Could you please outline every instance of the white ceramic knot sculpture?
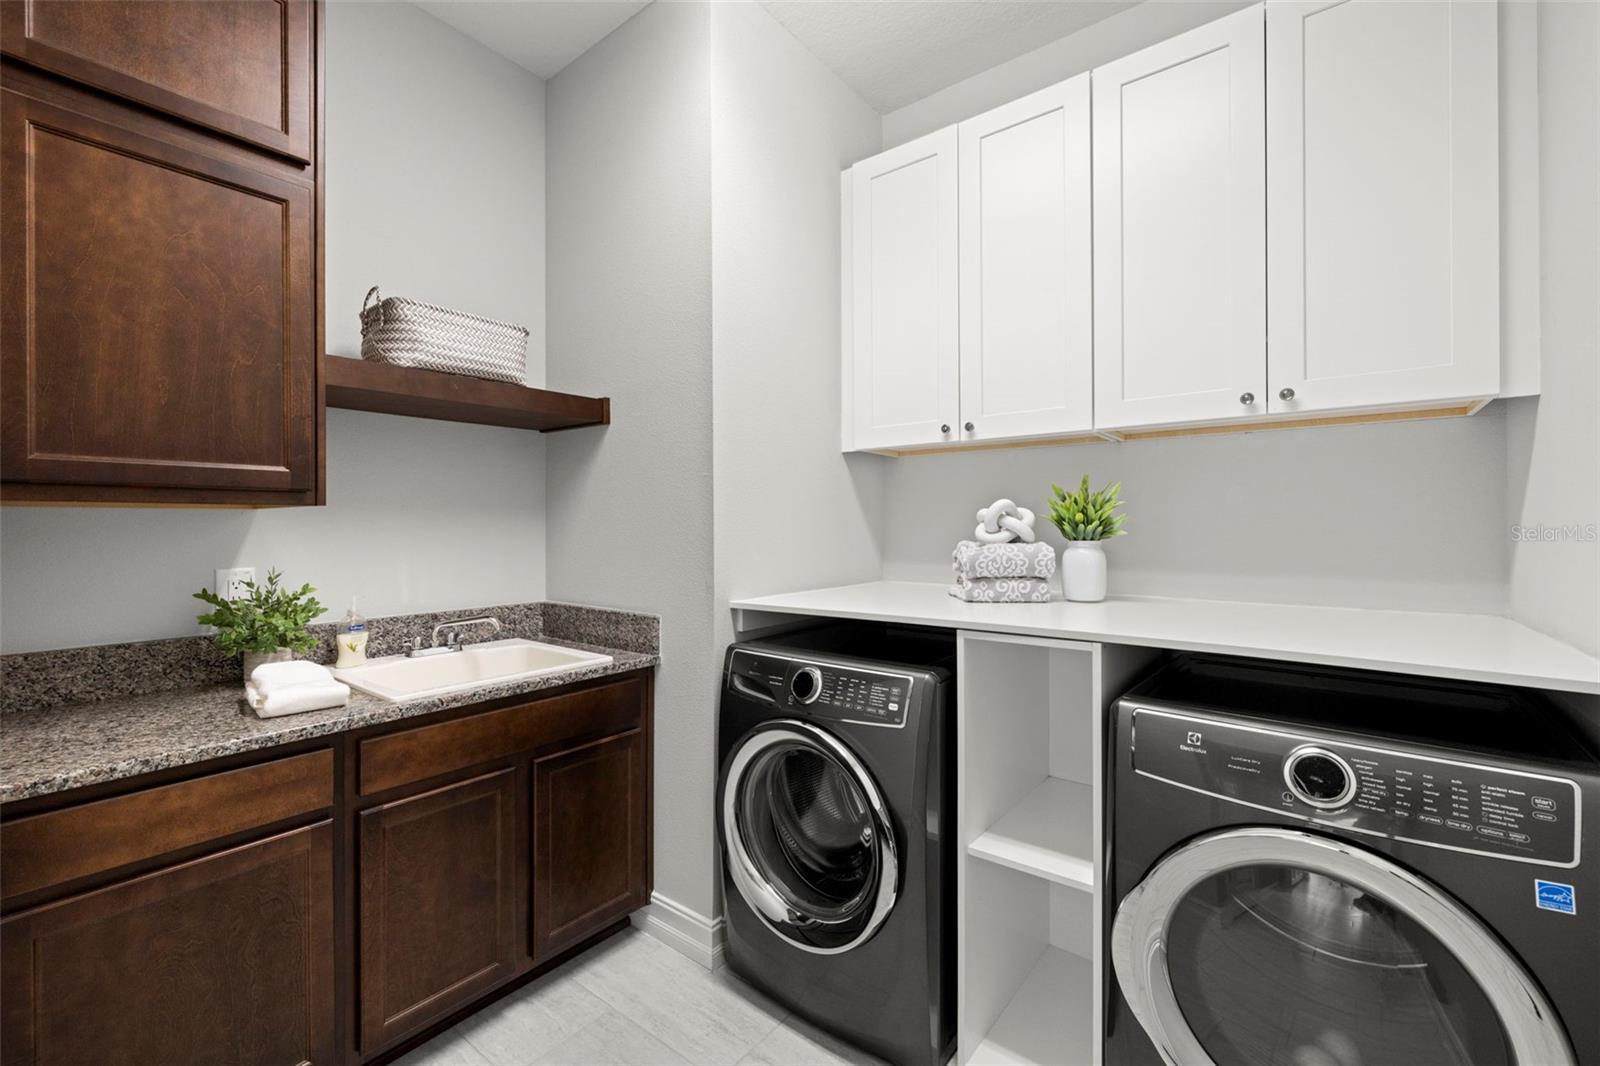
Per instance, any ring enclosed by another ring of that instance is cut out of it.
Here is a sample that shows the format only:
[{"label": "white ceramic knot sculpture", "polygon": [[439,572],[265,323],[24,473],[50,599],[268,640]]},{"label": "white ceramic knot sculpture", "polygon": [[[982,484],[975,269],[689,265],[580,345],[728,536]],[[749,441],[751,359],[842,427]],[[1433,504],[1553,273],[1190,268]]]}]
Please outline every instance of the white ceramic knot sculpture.
[{"label": "white ceramic knot sculpture", "polygon": [[973,537],[981,543],[995,544],[1019,541],[1026,543],[1034,542],[1036,538],[1034,530],[1035,515],[1032,510],[1016,505],[1011,499],[1001,499],[976,512],[977,524]]}]

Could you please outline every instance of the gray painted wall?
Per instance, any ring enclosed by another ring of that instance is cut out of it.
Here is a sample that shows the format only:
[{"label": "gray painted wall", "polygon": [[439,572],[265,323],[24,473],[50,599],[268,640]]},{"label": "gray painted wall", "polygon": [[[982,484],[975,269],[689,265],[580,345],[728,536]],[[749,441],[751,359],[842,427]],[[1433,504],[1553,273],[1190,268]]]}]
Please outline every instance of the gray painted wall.
[{"label": "gray painted wall", "polygon": [[708,822],[714,761],[711,740],[719,666],[712,637],[711,195],[709,13],[706,3],[652,3],[547,83],[548,155],[548,379],[553,388],[611,395],[613,423],[607,430],[552,435],[548,443],[548,586],[552,598],[659,613],[662,619],[663,658],[656,689],[655,883],[658,892],[704,916],[712,914],[713,843]]},{"label": "gray painted wall", "polygon": [[[971,534],[974,510],[1003,495],[1039,511],[1054,480],[1070,488],[1084,472],[1097,484],[1123,481],[1129,533],[1108,545],[1110,594],[1505,613],[1506,561],[1502,484],[1505,475],[1504,420],[1495,406],[1472,418],[985,452],[895,459],[887,475],[887,538],[883,576],[893,579],[947,580],[953,542]],[[1046,538],[1061,546],[1052,526]]]},{"label": "gray painted wall", "polygon": [[[536,599],[544,595],[544,441],[535,433],[337,411],[328,412],[328,507],[253,511],[33,508],[0,509],[0,648],[9,653],[196,633],[194,592],[225,566],[281,567],[292,580],[313,582],[337,615],[357,592],[363,612],[374,615]],[[334,3],[326,6],[328,347],[338,355],[359,353],[357,311],[368,286],[530,325],[530,380],[542,382],[544,323],[544,83],[408,3]]]},{"label": "gray painted wall", "polygon": [[1589,538],[1600,525],[1600,277],[1600,113],[1600,5],[1543,1],[1539,6],[1539,105],[1541,133],[1542,396],[1512,402],[1508,419],[1508,513],[1511,526],[1577,529],[1577,536],[1558,531],[1559,539],[1511,539],[1510,604],[1513,617],[1600,656],[1600,544]]},{"label": "gray painted wall", "polygon": [[878,148],[878,115],[758,5],[731,3],[713,7],[713,311],[716,621],[718,646],[732,639],[729,599],[877,579],[883,549],[883,458],[840,454],[840,249],[838,172]]}]

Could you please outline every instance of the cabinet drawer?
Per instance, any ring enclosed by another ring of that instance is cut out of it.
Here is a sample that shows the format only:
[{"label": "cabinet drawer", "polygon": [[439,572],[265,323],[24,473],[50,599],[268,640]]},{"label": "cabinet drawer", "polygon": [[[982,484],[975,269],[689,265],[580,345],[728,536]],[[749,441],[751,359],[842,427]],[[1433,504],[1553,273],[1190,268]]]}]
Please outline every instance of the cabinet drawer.
[{"label": "cabinet drawer", "polygon": [[333,801],[333,754],[323,750],[8,821],[0,831],[4,861],[0,865],[0,897],[8,899],[27,893],[329,807]]},{"label": "cabinet drawer", "polygon": [[0,473],[10,483],[301,492],[312,489],[316,472],[316,304],[314,288],[314,189],[145,136],[120,125],[122,109],[88,100],[98,119],[9,90],[0,93],[0,179],[9,190],[0,243],[29,251],[0,261],[0,375],[4,421],[0,436]]},{"label": "cabinet drawer", "polygon": [[326,821],[10,916],[0,926],[0,1056],[8,1065],[248,1063],[268,1066],[332,1063],[334,1046],[332,826]]},{"label": "cabinet drawer", "polygon": [[313,11],[306,0],[9,0],[0,6],[0,34],[6,53],[60,75],[303,162],[310,159],[313,106]]},{"label": "cabinet drawer", "polygon": [[507,708],[365,740],[360,745],[360,793],[365,796],[571,738],[611,735],[634,727],[644,719],[645,685],[638,677]]}]

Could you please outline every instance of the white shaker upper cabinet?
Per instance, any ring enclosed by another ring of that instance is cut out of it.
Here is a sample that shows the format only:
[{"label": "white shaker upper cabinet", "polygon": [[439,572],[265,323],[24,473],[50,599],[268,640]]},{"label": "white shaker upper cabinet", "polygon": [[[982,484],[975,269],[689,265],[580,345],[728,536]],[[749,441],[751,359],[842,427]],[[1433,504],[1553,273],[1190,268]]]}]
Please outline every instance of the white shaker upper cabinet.
[{"label": "white shaker upper cabinet", "polygon": [[1090,147],[1090,75],[1083,74],[960,124],[960,408],[962,441],[1089,431],[1093,422]]},{"label": "white shaker upper cabinet", "polygon": [[1093,70],[1094,324],[1095,426],[1102,429],[1208,421],[1266,414],[1265,122],[1263,9],[1257,5]]},{"label": "white shaker upper cabinet", "polygon": [[1274,413],[1398,405],[1494,396],[1499,390],[1497,13],[1495,3],[1375,0],[1303,3],[1271,1],[1267,8],[1269,311],[1269,404]]},{"label": "white shaker upper cabinet", "polygon": [[851,171],[852,228],[853,343],[849,354],[853,383],[851,446],[865,451],[957,440],[959,416],[958,305],[957,136],[952,126],[856,164]]}]

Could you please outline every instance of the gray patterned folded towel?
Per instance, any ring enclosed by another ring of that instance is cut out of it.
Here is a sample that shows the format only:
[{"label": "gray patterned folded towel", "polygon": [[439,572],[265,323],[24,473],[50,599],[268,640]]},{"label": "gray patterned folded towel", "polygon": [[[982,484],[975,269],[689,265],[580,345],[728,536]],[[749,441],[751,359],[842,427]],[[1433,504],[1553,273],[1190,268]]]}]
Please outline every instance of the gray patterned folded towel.
[{"label": "gray patterned folded towel", "polygon": [[1031,578],[1048,579],[1056,570],[1056,553],[1052,546],[1043,542],[1024,543],[984,544],[964,539],[957,544],[952,557],[952,568],[959,578]]},{"label": "gray patterned folded towel", "polygon": [[949,588],[949,595],[967,602],[1034,603],[1050,602],[1051,597],[1050,585],[1047,579],[1026,577],[1006,578],[958,578],[957,584]]}]

